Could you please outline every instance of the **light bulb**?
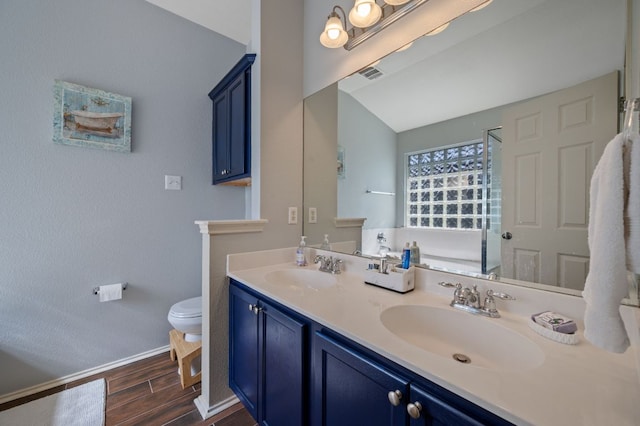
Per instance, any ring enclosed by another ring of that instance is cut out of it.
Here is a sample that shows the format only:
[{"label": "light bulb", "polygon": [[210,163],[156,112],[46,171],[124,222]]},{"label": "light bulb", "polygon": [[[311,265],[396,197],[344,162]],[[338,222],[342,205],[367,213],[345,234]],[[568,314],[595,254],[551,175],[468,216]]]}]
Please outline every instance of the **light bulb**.
[{"label": "light bulb", "polygon": [[368,16],[371,12],[371,4],[369,3],[361,3],[363,4],[359,4],[356,8],[356,10],[359,16],[364,17]]},{"label": "light bulb", "polygon": [[330,39],[335,40],[339,37],[340,33],[340,30],[336,28],[332,28],[332,29],[327,30],[327,35]]}]

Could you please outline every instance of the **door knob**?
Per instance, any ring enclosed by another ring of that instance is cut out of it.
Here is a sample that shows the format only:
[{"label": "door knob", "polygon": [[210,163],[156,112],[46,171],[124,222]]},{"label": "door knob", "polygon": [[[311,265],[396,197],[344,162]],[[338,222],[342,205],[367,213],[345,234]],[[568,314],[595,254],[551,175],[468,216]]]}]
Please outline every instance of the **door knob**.
[{"label": "door knob", "polygon": [[506,240],[509,240],[513,238],[511,237],[513,237],[511,233],[507,231],[502,234],[502,238]]},{"label": "door knob", "polygon": [[421,412],[423,408],[420,402],[417,402],[413,403],[409,403],[407,406],[407,411],[410,416],[414,419],[416,419],[420,418],[421,414]]}]

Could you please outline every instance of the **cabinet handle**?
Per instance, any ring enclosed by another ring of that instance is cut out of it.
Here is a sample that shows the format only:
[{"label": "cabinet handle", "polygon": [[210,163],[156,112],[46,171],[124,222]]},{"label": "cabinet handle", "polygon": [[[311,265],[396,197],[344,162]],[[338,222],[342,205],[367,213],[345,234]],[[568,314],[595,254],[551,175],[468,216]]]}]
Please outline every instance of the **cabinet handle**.
[{"label": "cabinet handle", "polygon": [[420,402],[417,402],[413,403],[409,403],[407,406],[407,411],[410,416],[414,419],[416,419],[420,418],[421,414],[421,412],[423,408]]},{"label": "cabinet handle", "polygon": [[400,405],[403,394],[398,390],[394,390],[396,391],[389,391],[388,394],[388,398],[391,405],[396,406]]},{"label": "cabinet handle", "polygon": [[248,307],[249,311],[250,311],[257,315],[261,310],[262,312],[262,308],[257,305],[251,304],[249,304]]}]

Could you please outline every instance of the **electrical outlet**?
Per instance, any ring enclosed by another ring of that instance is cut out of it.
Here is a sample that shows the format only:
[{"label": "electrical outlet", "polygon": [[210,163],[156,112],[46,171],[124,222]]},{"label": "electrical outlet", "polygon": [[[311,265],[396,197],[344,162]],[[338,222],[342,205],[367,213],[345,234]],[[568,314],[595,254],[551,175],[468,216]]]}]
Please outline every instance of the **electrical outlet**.
[{"label": "electrical outlet", "polygon": [[317,208],[313,207],[310,207],[309,210],[308,217],[308,221],[311,225],[313,222],[313,224],[317,223]]},{"label": "electrical outlet", "polygon": [[175,176],[165,175],[165,190],[181,190],[181,176]]},{"label": "electrical outlet", "polygon": [[297,207],[289,207],[288,212],[288,224],[297,224],[298,222],[298,212]]}]

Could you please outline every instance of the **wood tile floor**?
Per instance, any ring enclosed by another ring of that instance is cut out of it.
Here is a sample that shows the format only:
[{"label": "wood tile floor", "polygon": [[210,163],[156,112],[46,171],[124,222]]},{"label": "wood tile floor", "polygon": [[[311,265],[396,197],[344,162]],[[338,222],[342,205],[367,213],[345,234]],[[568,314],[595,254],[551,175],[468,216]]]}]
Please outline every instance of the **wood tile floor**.
[{"label": "wood tile floor", "polygon": [[143,360],[120,367],[33,395],[5,403],[0,405],[0,411],[100,378],[104,378],[107,386],[106,417],[106,426],[126,425],[175,426],[214,426],[255,426],[255,422],[241,404],[237,404],[206,420],[202,419],[193,401],[200,393],[200,383],[182,390],[177,369],[177,362],[171,360],[167,352]]}]

